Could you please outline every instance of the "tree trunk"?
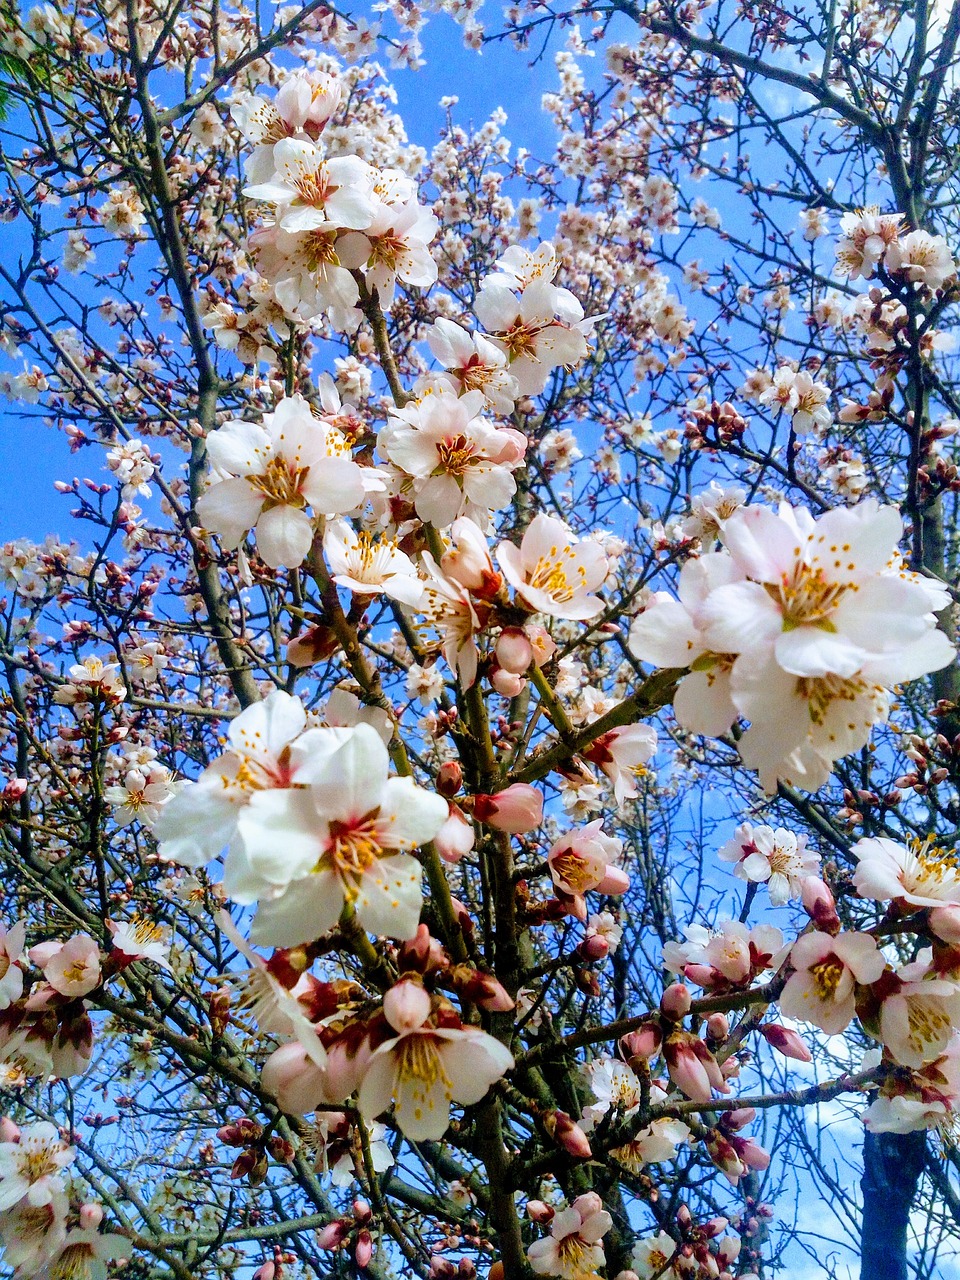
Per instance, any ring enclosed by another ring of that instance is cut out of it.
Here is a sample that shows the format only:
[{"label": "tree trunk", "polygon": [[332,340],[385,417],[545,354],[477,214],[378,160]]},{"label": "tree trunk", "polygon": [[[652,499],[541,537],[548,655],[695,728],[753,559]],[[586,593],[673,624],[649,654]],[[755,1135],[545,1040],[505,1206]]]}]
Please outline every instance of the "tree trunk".
[{"label": "tree trunk", "polygon": [[863,1150],[864,1171],[862,1176],[863,1208],[861,1239],[861,1280],[908,1280],[907,1261],[907,1229],[911,1208],[926,1155],[926,1132],[922,1130],[905,1134],[866,1132]]}]

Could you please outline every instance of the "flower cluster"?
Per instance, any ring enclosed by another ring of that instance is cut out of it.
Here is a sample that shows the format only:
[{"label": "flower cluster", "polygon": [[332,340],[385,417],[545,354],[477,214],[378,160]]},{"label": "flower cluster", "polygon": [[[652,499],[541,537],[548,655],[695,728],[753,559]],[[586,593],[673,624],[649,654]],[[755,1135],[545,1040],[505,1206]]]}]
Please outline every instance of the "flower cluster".
[{"label": "flower cluster", "polygon": [[776,512],[760,506],[741,507],[725,520],[719,536],[723,549],[687,561],[680,572],[679,599],[657,592],[631,627],[630,646],[636,657],[664,666],[691,669],[679,684],[673,708],[681,725],[692,732],[721,735],[739,716],[751,722],[738,747],[745,764],[758,770],[765,789],[773,791],[781,779],[814,791],[826,781],[833,761],[867,744],[873,725],[887,718],[890,687],[947,665],[955,657],[953,645],[937,627],[934,613],[946,605],[949,596],[936,582],[904,570],[897,551],[903,523],[896,509],[867,500],[852,508],[834,510],[818,518],[785,503]]}]

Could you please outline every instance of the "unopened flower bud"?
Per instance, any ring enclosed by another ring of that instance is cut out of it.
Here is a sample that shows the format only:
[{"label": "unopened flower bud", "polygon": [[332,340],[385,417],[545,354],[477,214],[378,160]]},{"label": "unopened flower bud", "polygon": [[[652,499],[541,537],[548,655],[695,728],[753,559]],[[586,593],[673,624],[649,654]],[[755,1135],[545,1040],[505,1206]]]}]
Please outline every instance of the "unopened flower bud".
[{"label": "unopened flower bud", "polygon": [[833,894],[825,882],[817,877],[808,877],[802,882],[801,891],[802,905],[819,930],[833,934],[839,933],[840,923]]},{"label": "unopened flower bud", "polygon": [[434,838],[434,845],[440,857],[445,861],[452,864],[459,862],[464,856],[472,851],[475,843],[475,835],[474,828],[459,807],[451,803],[449,815]]},{"label": "unopened flower bud", "polygon": [[354,1254],[356,1265],[361,1269],[366,1269],[373,1257],[373,1242],[369,1230],[363,1229],[358,1234],[355,1245]]},{"label": "unopened flower bud", "polygon": [[540,1200],[532,1200],[527,1203],[526,1210],[527,1216],[532,1220],[542,1225],[549,1224],[553,1219],[555,1215],[555,1211],[551,1206]]},{"label": "unopened flower bud", "polygon": [[656,1023],[643,1023],[638,1029],[622,1037],[620,1044],[623,1053],[628,1062],[632,1059],[639,1059],[648,1060],[657,1054],[661,1048],[663,1036],[661,1029]]},{"label": "unopened flower bud", "polygon": [[533,648],[525,632],[519,628],[505,628],[498,639],[495,648],[495,656],[500,667],[516,676],[524,675],[533,660]]},{"label": "unopened flower bud", "polygon": [[514,698],[524,691],[527,681],[520,676],[511,673],[500,667],[496,667],[490,674],[490,684],[495,691],[505,697]]},{"label": "unopened flower bud", "polygon": [[716,1011],[707,1018],[706,1028],[708,1038],[715,1041],[721,1041],[725,1040],[729,1033],[729,1021],[725,1014]]},{"label": "unopened flower bud", "polygon": [[342,1244],[346,1234],[346,1228],[343,1222],[339,1220],[334,1220],[318,1230],[316,1237],[317,1246],[324,1250],[335,1250]]},{"label": "unopened flower bud", "polygon": [[526,833],[537,828],[543,820],[543,794],[531,785],[523,783],[516,783],[493,795],[479,795],[475,797],[474,816],[480,821],[499,830],[512,834]]},{"label": "unopened flower bud", "polygon": [[462,770],[460,764],[456,761],[445,761],[438,770],[436,786],[439,793],[446,799],[450,799],[459,792],[462,786]]},{"label": "unopened flower bud", "polygon": [[591,1159],[592,1150],[585,1134],[578,1124],[564,1111],[556,1111],[545,1114],[544,1126],[561,1148],[571,1155],[579,1159]]},{"label": "unopened flower bud", "polygon": [[785,1056],[803,1062],[812,1062],[812,1056],[809,1049],[797,1032],[778,1024],[768,1023],[760,1026],[760,1032],[769,1044]]},{"label": "unopened flower bud", "polygon": [[103,1221],[104,1213],[101,1205],[93,1202],[87,1202],[82,1205],[79,1211],[79,1220],[81,1228],[85,1230],[97,1230]]},{"label": "unopened flower bud", "polygon": [[692,1003],[692,995],[688,988],[682,983],[672,983],[664,992],[661,998],[660,1007],[662,1013],[671,1020],[680,1021],[689,1013]]},{"label": "unopened flower bud", "polygon": [[952,946],[960,945],[960,904],[948,904],[930,909],[928,920],[930,929],[938,939]]}]

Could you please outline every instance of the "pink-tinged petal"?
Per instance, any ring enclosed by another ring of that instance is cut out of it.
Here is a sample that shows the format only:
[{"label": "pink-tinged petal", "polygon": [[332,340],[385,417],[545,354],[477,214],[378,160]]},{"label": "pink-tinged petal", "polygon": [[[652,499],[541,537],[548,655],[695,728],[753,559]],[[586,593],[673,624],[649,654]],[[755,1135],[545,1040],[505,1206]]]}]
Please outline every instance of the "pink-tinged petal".
[{"label": "pink-tinged petal", "polygon": [[313,523],[302,510],[286,505],[278,505],[263,513],[258,520],[256,526],[257,547],[261,557],[268,566],[275,569],[281,567],[296,568],[303,562],[310,550],[314,535]]},{"label": "pink-tinged petal", "polygon": [[265,884],[283,888],[307,875],[317,863],[323,851],[324,833],[309,791],[294,789],[278,789],[255,792],[238,816],[237,834],[253,872],[261,877]]},{"label": "pink-tinged petal", "polygon": [[311,788],[315,810],[329,820],[349,821],[361,818],[379,808],[383,800],[389,761],[387,749],[378,733],[367,724],[358,724],[350,732],[341,746],[329,758]]},{"label": "pink-tinged petal", "polygon": [[269,435],[261,425],[251,422],[235,420],[226,423],[207,437],[207,452],[211,465],[236,477],[241,477],[262,472],[265,464],[270,460],[273,451]]},{"label": "pink-tinged petal", "polygon": [[626,892],[630,885],[629,875],[620,868],[608,866],[605,875],[596,887],[597,893],[613,896],[617,896]]},{"label": "pink-tinged petal", "polygon": [[422,906],[422,870],[418,860],[408,855],[399,855],[392,857],[379,859],[360,877],[356,892],[355,907],[358,921],[367,931],[403,941],[413,938],[417,934]]},{"label": "pink-tinged petal", "polygon": [[290,884],[281,897],[270,900],[261,900],[251,930],[251,941],[258,945],[276,947],[292,947],[315,941],[337,924],[343,907],[344,895],[342,883],[333,871],[310,874]]},{"label": "pink-tinged petal", "polygon": [[218,536],[227,550],[233,550],[240,544],[247,533],[256,523],[263,508],[264,498],[245,478],[224,480],[210,486],[198,500],[196,505],[197,515],[202,526]]},{"label": "pink-tinged petal", "polygon": [[451,1082],[452,1097],[463,1105],[473,1105],[481,1100],[493,1084],[514,1067],[514,1060],[510,1052],[502,1043],[486,1033],[476,1031],[465,1035],[452,1033],[440,1050],[443,1065]]},{"label": "pink-tinged petal", "polygon": [[358,1097],[358,1105],[362,1116],[368,1124],[390,1109],[393,1100],[396,1065],[390,1049],[395,1042],[390,1042],[374,1052],[360,1083]]},{"label": "pink-tinged petal", "polygon": [[348,458],[328,457],[312,466],[302,485],[302,493],[316,512],[325,515],[333,515],[346,513],[361,505],[365,498],[362,468]]},{"label": "pink-tinged petal", "polygon": [[783,575],[791,570],[796,560],[798,547],[802,546],[802,541],[795,526],[769,509],[758,506],[740,507],[725,523],[720,537],[739,568],[746,574],[760,582],[779,583]]},{"label": "pink-tinged petal", "polygon": [[784,670],[799,676],[815,677],[833,673],[848,679],[859,671],[866,656],[865,651],[852,643],[846,636],[815,626],[801,626],[782,633],[775,638],[774,651],[778,663]]}]

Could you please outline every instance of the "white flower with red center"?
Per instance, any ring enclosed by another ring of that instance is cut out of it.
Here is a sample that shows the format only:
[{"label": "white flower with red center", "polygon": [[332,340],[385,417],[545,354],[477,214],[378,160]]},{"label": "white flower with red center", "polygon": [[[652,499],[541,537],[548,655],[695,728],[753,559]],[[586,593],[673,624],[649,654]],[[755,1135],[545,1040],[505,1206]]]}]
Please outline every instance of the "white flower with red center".
[{"label": "white flower with red center", "polygon": [[273,157],[274,172],[268,180],[244,188],[244,195],[277,207],[277,222],[285,231],[302,232],[329,228],[363,230],[370,225],[376,211],[374,192],[375,172],[357,156],[343,156],[327,159],[321,150],[308,141],[285,138],[274,144]]},{"label": "white flower with red center", "polygon": [[[954,1030],[943,1054],[909,1074],[901,1070],[892,1071],[881,1080],[879,1093],[863,1117],[865,1126],[872,1132],[911,1132],[919,1129],[950,1126],[960,1103],[960,1034]],[[868,1066],[867,1055],[864,1061],[864,1068]]]},{"label": "white flower with red center", "polygon": [[844,214],[839,221],[842,235],[837,244],[836,253],[838,268],[852,280],[858,277],[869,278],[888,249],[898,238],[903,218],[902,214],[880,214],[879,206],[870,206],[860,211]]},{"label": "white flower with red center", "polygon": [[244,172],[251,183],[267,182],[274,172],[273,151],[275,144],[285,138],[302,135],[315,140],[338,108],[342,95],[342,84],[336,76],[320,71],[302,71],[288,76],[272,100],[252,93],[244,96],[231,106],[231,115],[245,139],[254,149],[244,162]]},{"label": "white flower with red center", "polygon": [[508,1050],[495,1038],[475,1028],[451,1024],[452,1016],[437,1017],[429,993],[412,981],[401,981],[384,996],[384,1016],[396,1034],[373,1051],[359,1087],[358,1104],[362,1117],[370,1122],[393,1106],[396,1123],[407,1138],[413,1141],[441,1140],[449,1126],[450,1104],[474,1105],[483,1098],[493,1083],[513,1068],[514,1061]]},{"label": "white flower with red center", "polygon": [[89,935],[79,934],[57,947],[53,954],[45,958],[42,968],[45,979],[57,992],[70,998],[78,998],[87,994],[101,983],[100,951],[96,943]]},{"label": "white flower with red center", "polygon": [[490,338],[507,356],[510,374],[516,379],[519,392],[524,395],[536,395],[543,391],[550,373],[559,366],[571,368],[582,362],[588,351],[587,335],[595,322],[584,319],[583,309],[572,294],[543,280],[536,280],[525,287],[518,298],[510,286],[493,277],[484,282],[474,304],[475,314]]},{"label": "white flower with red center", "polygon": [[887,248],[884,257],[884,266],[891,275],[901,275],[911,282],[920,284],[931,290],[939,290],[956,275],[957,265],[946,239],[939,235],[934,235],[922,230],[914,230],[892,242]]},{"label": "white flower with red center", "polygon": [[323,227],[298,233],[287,231],[276,222],[266,222],[252,233],[249,243],[259,272],[268,283],[276,302],[291,319],[305,324],[325,314],[338,332],[354,332],[363,317],[359,307],[359,288],[350,270],[360,267],[360,258],[349,255],[337,230]]},{"label": "white flower with red center", "polygon": [[197,513],[206,527],[220,536],[227,549],[237,548],[252,527],[256,531],[258,552],[271,568],[299,566],[310,551],[314,536],[314,521],[305,512],[309,504],[316,515],[346,514],[362,504],[366,493],[363,471],[349,456],[347,447],[340,434],[325,428],[302,397],[292,395],[280,401],[272,414],[265,415],[261,424],[234,420],[209,435],[206,445],[211,462],[224,478],[215,482],[197,502]]},{"label": "white flower with red center", "polygon": [[623,928],[611,912],[602,912],[590,916],[587,922],[587,927],[585,936],[589,945],[591,939],[595,939],[597,944],[605,945],[607,954],[614,954],[623,938]]},{"label": "white flower with red center", "polygon": [[62,1140],[56,1126],[47,1122],[38,1122],[23,1129],[17,1141],[0,1143],[0,1211],[8,1210],[25,1200],[32,1206],[42,1206],[50,1203],[54,1196],[63,1190],[61,1171],[74,1161],[76,1153],[74,1148]]},{"label": "white flower with red center", "polygon": [[227,736],[228,750],[204,770],[196,781],[181,784],[175,795],[163,808],[152,829],[162,858],[196,868],[216,857],[229,842],[235,830],[238,813],[254,793],[264,789],[293,786],[298,780],[300,766],[314,766],[319,756],[334,752],[341,739],[336,732],[307,728],[307,714],[299,699],[281,690],[274,690],[262,701],[247,708],[231,722]]},{"label": "white flower with red center", "polygon": [[644,767],[656,751],[657,735],[655,730],[644,724],[635,724],[616,728],[602,735],[583,751],[584,758],[599,767],[613,785],[615,799],[619,804],[638,795],[638,780],[649,773]]},{"label": "white flower with red center", "polygon": [[[744,654],[772,648],[778,666],[799,677],[854,677],[872,659],[910,654],[912,646],[920,646],[925,659],[942,665],[953,657],[953,648],[936,627],[929,590],[912,577],[890,569],[902,531],[900,512],[870,499],[853,508],[836,508],[815,520],[806,510],[782,503],[778,513],[763,507],[743,507],[725,523],[721,538],[743,580],[716,587],[703,607],[704,641],[715,652]],[[905,658],[905,670],[914,665]]]},{"label": "white flower with red center", "polygon": [[450,669],[457,674],[464,688],[470,688],[476,680],[479,657],[476,639],[489,613],[489,605],[475,601],[467,589],[445,575],[429,553],[424,553],[422,558],[429,575],[423,586],[423,593],[416,609],[426,620],[426,624],[439,632],[441,650]]},{"label": "white flower with red center", "polygon": [[323,548],[333,581],[358,595],[374,595],[382,593],[407,605],[416,605],[423,594],[423,585],[418,576],[416,566],[393,540],[375,537],[365,530],[355,531],[345,520],[328,521],[324,535]]},{"label": "white flower with red center", "polygon": [[666,1232],[660,1232],[657,1236],[641,1241],[635,1245],[631,1257],[631,1268],[641,1280],[675,1280],[679,1273],[671,1263],[674,1258],[679,1259],[679,1245]]},{"label": "white flower with red center", "polygon": [[125,700],[126,690],[118,663],[105,663],[100,657],[90,655],[81,663],[70,666],[68,674],[68,682],[58,687],[54,693],[54,703],[68,706],[83,705],[95,699],[114,705]]},{"label": "white flower with red center", "polygon": [[135,916],[128,922],[107,921],[107,927],[112,936],[113,949],[111,956],[124,964],[147,960],[169,970],[170,941],[166,930],[147,918]]},{"label": "white flower with red center", "polygon": [[540,514],[535,517],[525,531],[519,548],[507,541],[500,543],[495,554],[505,577],[521,599],[534,610],[559,618],[582,620],[594,617],[603,610],[603,601],[591,593],[603,584],[609,569],[607,557],[599,543],[591,539],[578,539],[565,524],[551,516]]},{"label": "white flower with red center", "polygon": [[26,933],[26,922],[20,921],[7,930],[6,925],[0,924],[0,1011],[9,1008],[10,1004],[19,999],[23,991],[23,972],[20,962],[24,949]]},{"label": "white flower with red center", "polygon": [[730,675],[735,659],[733,653],[716,653],[709,648],[704,635],[704,608],[715,589],[741,579],[742,575],[726,553],[709,553],[683,564],[678,581],[678,599],[665,592],[655,592],[631,626],[628,643],[631,653],[643,661],[667,668],[692,668],[680,682],[674,700],[674,712],[680,724],[690,732],[717,735],[727,732],[739,713],[731,697]]},{"label": "white flower with red center", "polygon": [[682,527],[684,533],[689,537],[711,542],[717,538],[725,522],[746,501],[746,491],[737,486],[722,487],[715,481],[711,481],[709,486],[691,499],[689,515],[684,519]]},{"label": "white flower with red center", "polygon": [[799,899],[803,880],[819,874],[820,856],[807,848],[807,837],[782,828],[774,829],[765,825],[755,827],[747,823],[739,826],[731,839],[718,852],[721,861],[734,863],[734,873],[740,878],[750,882],[766,884],[772,905],[781,906],[791,899]]},{"label": "white flower with red center", "polygon": [[620,895],[629,888],[629,876],[616,864],[622,852],[623,842],[602,832],[602,819],[598,819],[578,830],[568,832],[553,844],[548,855],[548,864],[558,896],[565,904],[569,912],[585,922],[587,918],[585,893],[589,891],[610,895]]},{"label": "white flower with red center", "polygon": [[162,766],[157,765],[146,771],[138,768],[127,771],[122,784],[105,788],[104,798],[114,809],[114,819],[119,827],[127,826],[135,819],[150,826],[156,819],[162,808],[174,794],[168,771]]},{"label": "white flower with red center", "polygon": [[461,397],[441,390],[404,409],[396,410],[379,436],[379,451],[413,480],[417,515],[443,529],[463,514],[472,513],[487,521],[489,512],[507,505],[517,488],[512,473],[522,462],[527,441],[516,430],[496,428],[478,415],[483,407],[483,393],[473,391]]},{"label": "white flower with red center", "polygon": [[578,1197],[571,1206],[556,1213],[550,1224],[550,1235],[534,1242],[527,1250],[527,1257],[533,1271],[538,1275],[555,1276],[565,1280],[589,1280],[597,1275],[606,1260],[601,1241],[612,1225],[612,1218],[603,1208],[600,1196],[592,1191]]},{"label": "white flower with red center", "polygon": [[427,288],[437,280],[438,268],[428,246],[436,236],[439,225],[434,215],[414,200],[400,205],[381,203],[367,227],[363,231],[347,232],[342,236],[340,246],[351,259],[358,259],[369,289],[376,289],[381,304],[386,307],[391,301],[397,279],[420,288]]},{"label": "white flower with red center", "polygon": [[422,901],[420,864],[410,851],[435,837],[449,815],[446,800],[417,786],[410,777],[388,777],[389,757],[381,737],[370,725],[361,724],[340,732],[342,739],[336,750],[313,763],[307,786],[256,792],[238,815],[237,833],[226,858],[224,884],[231,897],[240,904],[260,903],[250,938],[257,944],[287,947],[314,940],[334,926],[346,905],[352,905],[360,925],[371,932],[405,940],[416,935]]},{"label": "white flower with red center", "polygon": [[480,391],[490,406],[499,413],[510,414],[520,393],[516,380],[507,368],[507,356],[495,344],[478,332],[469,333],[453,321],[441,317],[436,320],[427,334],[427,340],[433,354],[446,371],[446,376],[459,396],[472,391]]},{"label": "white flower with red center", "polygon": [[912,840],[906,845],[883,837],[862,838],[850,850],[858,862],[854,875],[854,884],[859,896],[880,901],[902,901],[917,907],[934,907],[960,903],[960,866],[955,849],[938,849],[930,840]]},{"label": "white flower with red center", "polygon": [[815,932],[800,937],[791,949],[790,962],[794,970],[779,997],[780,1008],[787,1017],[812,1023],[829,1035],[837,1034],[848,1026],[855,1014],[856,987],[878,981],[886,965],[873,937],[868,934],[849,932],[836,936]]},{"label": "white flower with red center", "polygon": [[931,953],[928,949],[915,961],[901,967],[890,980],[891,990],[883,995],[880,1011],[880,1037],[893,1059],[902,1065],[916,1069],[940,1057],[945,1051],[956,1026],[960,1025],[960,985],[931,971],[929,963]]},{"label": "white flower with red center", "polygon": [[58,1255],[65,1238],[69,1201],[65,1193],[58,1185],[50,1183],[51,1197],[44,1205],[32,1205],[26,1198],[10,1209],[0,1213],[0,1239],[2,1243],[4,1264],[14,1269],[17,1280],[32,1280],[40,1274],[43,1266]]},{"label": "white flower with red center", "polygon": [[[113,1270],[108,1264],[129,1259],[132,1252],[132,1243],[122,1236],[111,1233],[101,1233],[93,1227],[69,1229],[58,1254],[32,1280],[107,1280]],[[17,1277],[17,1280],[26,1280],[26,1277]]]}]

